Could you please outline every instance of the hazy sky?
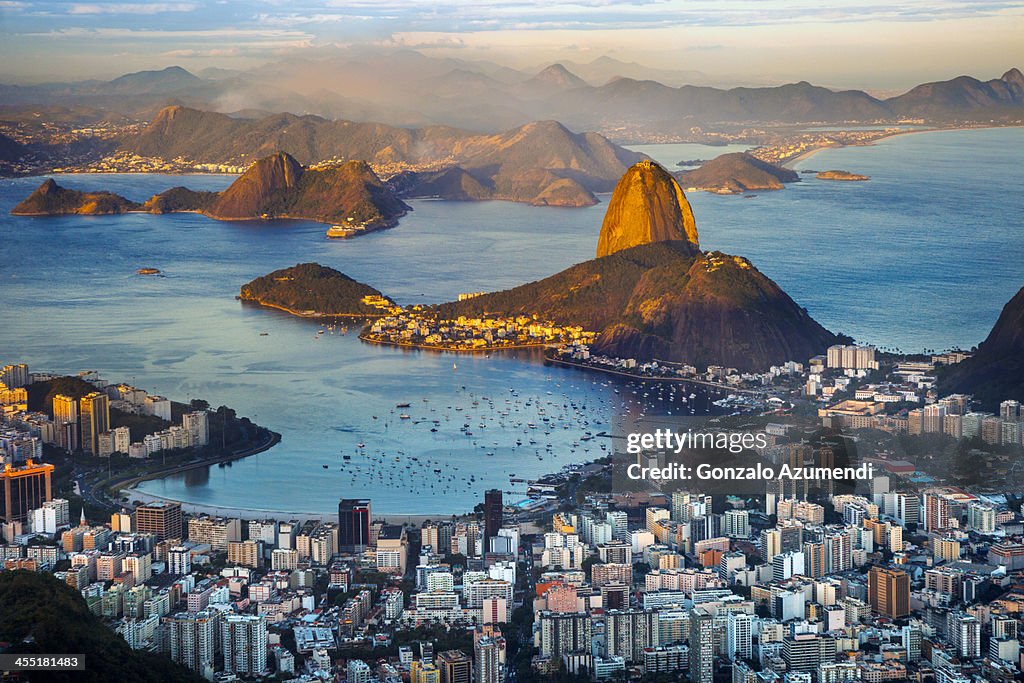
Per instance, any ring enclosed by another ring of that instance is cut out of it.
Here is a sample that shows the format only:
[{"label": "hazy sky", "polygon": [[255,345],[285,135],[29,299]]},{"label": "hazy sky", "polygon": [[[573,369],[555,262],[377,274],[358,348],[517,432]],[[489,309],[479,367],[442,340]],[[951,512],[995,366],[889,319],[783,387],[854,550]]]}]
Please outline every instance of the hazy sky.
[{"label": "hazy sky", "polygon": [[340,44],[408,45],[429,54],[496,61],[520,68],[560,60],[589,61],[602,55],[659,68],[698,70],[716,78],[782,82],[806,79],[823,85],[892,89],[966,73],[984,79],[996,77],[1012,66],[1024,67],[1024,1],[978,0],[905,0],[894,2],[847,0],[636,0],[618,3],[607,0],[462,0],[440,3],[417,0],[333,0],[317,3],[294,0],[193,0],[146,2],[0,0],[0,82],[109,78],[130,71],[180,65],[193,71],[211,66],[243,68],[290,56],[315,56]]}]

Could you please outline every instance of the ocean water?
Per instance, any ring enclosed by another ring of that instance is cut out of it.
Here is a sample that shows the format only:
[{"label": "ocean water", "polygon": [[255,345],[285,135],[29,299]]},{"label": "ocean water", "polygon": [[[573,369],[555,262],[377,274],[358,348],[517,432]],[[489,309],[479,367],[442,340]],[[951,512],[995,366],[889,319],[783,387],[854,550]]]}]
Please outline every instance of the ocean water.
[{"label": "ocean water", "polygon": [[[28,362],[32,368],[69,372],[95,368],[108,380],[125,381],[177,400],[199,397],[231,407],[284,435],[271,451],[221,467],[143,484],[143,491],[196,503],[295,512],[329,512],[340,497],[371,497],[377,512],[445,515],[473,508],[488,487],[516,491],[508,475],[525,479],[600,455],[599,440],[583,439],[642,412],[678,410],[674,404],[642,405],[630,388],[596,375],[544,366],[533,352],[456,356],[362,344],[352,332],[317,336],[321,324],[235,301],[240,284],[272,270],[308,260],[330,265],[407,303],[445,301],[462,292],[500,289],[543,277],[593,255],[605,205],[579,209],[538,208],[501,202],[468,203],[419,200],[397,228],[346,241],[324,240],[324,226],[306,222],[219,222],[197,215],[28,218],[8,216],[10,209],[40,182],[39,177],[0,181],[0,362]],[[1023,171],[1016,156],[1024,141],[1021,128],[901,135],[869,147],[826,150],[804,161],[800,168],[839,168],[872,176],[865,184],[804,180],[782,191],[743,198],[696,193],[691,197],[703,247],[746,255],[826,327],[878,345],[913,350],[970,347],[984,338],[1005,302],[1024,284]],[[230,183],[228,176],[78,175],[57,180],[77,189],[109,189],[139,200],[174,185],[216,190]],[[159,267],[166,277],[136,276],[142,266]],[[700,394],[686,408],[707,411],[709,397]]]}]

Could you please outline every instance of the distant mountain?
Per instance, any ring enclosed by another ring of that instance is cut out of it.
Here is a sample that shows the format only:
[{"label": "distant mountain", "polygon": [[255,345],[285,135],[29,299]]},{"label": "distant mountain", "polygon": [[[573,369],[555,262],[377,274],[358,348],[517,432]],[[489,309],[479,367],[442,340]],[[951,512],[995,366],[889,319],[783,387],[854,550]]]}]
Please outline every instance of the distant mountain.
[{"label": "distant mountain", "polygon": [[760,160],[749,154],[740,152],[721,155],[705,163],[695,170],[678,174],[677,177],[682,187],[703,190],[738,193],[755,190],[774,190],[783,189],[783,183],[798,182],[800,177],[796,172]]},{"label": "distant mountain", "polygon": [[1024,288],[1021,288],[1005,306],[987,338],[980,344],[974,356],[940,371],[939,380],[943,393],[971,393],[987,410],[996,410],[1001,401],[1009,399],[1024,401]]},{"label": "distant mountain", "polygon": [[[278,150],[286,150],[304,165],[328,159],[361,159],[376,164],[449,164],[461,167],[473,177],[474,190],[451,196],[457,199],[502,199],[539,204],[579,206],[596,203],[593,193],[609,191],[627,166],[644,157],[609,142],[605,137],[592,133],[576,134],[554,121],[535,122],[496,135],[482,135],[445,127],[410,129],[371,123],[329,121],[318,117],[283,114],[255,120],[232,118],[224,115],[176,106],[163,109],[141,133],[124,141],[120,149],[141,155],[164,158],[182,157],[200,162],[240,164]],[[419,174],[399,180],[406,196],[420,196],[412,181],[417,178],[432,181],[422,195],[433,195],[448,185],[436,182],[437,175]]]},{"label": "distant mountain", "polygon": [[631,167],[618,182],[608,205],[600,232],[596,254],[598,258],[635,246],[654,242],[679,240],[691,243],[694,252],[699,251],[699,239],[691,207],[682,190],[674,178],[658,164],[646,159]]},{"label": "distant mountain", "polygon": [[547,67],[541,71],[535,76],[526,82],[526,86],[545,88],[553,90],[562,90],[585,87],[589,85],[586,81],[573,73],[562,64],[556,63]]},{"label": "distant mountain", "polygon": [[43,216],[69,214],[90,215],[119,214],[140,209],[139,205],[118,195],[108,192],[82,192],[61,187],[52,178],[46,180],[24,200],[13,208],[12,215],[25,216]]},{"label": "distant mountain", "polygon": [[49,178],[11,212],[15,215],[35,216],[70,214],[106,214],[142,211],[157,213],[196,211],[217,219],[232,220],[289,218],[348,225],[360,225],[367,229],[393,226],[409,209],[365,162],[353,161],[317,170],[305,169],[290,155],[279,152],[257,161],[221,193],[203,192],[177,187],[154,196],[141,205],[109,192],[86,193],[62,188]]},{"label": "distant mountain", "polygon": [[325,317],[336,316],[372,316],[381,314],[381,310],[364,302],[365,297],[384,297],[379,291],[367,285],[358,282],[338,271],[315,263],[303,263],[257,278],[241,287],[239,298],[244,301],[252,301],[268,307],[278,308],[297,315]]},{"label": "distant mountain", "polygon": [[845,91],[837,92],[803,82],[775,87],[721,89],[687,85],[675,89],[657,82],[620,78],[599,87],[565,91],[550,98],[544,115],[578,126],[597,127],[608,121],[627,121],[633,123],[663,122],[667,125],[687,120],[696,120],[710,123],[733,122],[790,122],[872,120],[891,117],[892,113],[882,102],[860,91]]},{"label": "distant mountain", "polygon": [[177,66],[173,66],[160,70],[142,71],[124,75],[101,85],[96,86],[96,90],[112,93],[122,93],[135,95],[146,94],[162,94],[180,91],[200,84],[204,81],[183,68]]},{"label": "distant mountain", "polygon": [[902,95],[885,100],[892,111],[901,115],[927,118],[940,117],[962,117],[973,112],[996,112],[1000,110],[1015,109],[1024,106],[1024,75],[1018,68],[1012,68],[999,78],[983,82],[969,76],[961,76],[948,81],[930,83],[919,85]]},{"label": "distant mountain", "polygon": [[97,683],[108,681],[132,681],[136,683],[202,683],[205,679],[172,661],[169,657],[144,650],[134,650],[98,617],[91,612],[81,594],[49,573],[15,570],[0,572],[0,639],[4,644],[4,652],[11,655],[52,655],[56,653],[85,653],[85,671],[27,671],[19,675],[19,679],[35,682],[60,683],[68,682]]}]

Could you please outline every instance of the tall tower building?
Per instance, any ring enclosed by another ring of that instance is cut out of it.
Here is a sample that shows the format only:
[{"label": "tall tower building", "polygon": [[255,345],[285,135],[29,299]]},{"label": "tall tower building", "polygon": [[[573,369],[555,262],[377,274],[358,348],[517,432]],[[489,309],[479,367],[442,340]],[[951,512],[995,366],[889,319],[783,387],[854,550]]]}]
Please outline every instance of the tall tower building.
[{"label": "tall tower building", "polygon": [[265,616],[259,615],[228,614],[224,619],[221,626],[221,638],[224,660],[224,671],[232,673],[261,674],[266,670],[267,650],[267,626]]},{"label": "tall tower building", "polygon": [[485,492],[484,507],[485,543],[491,538],[497,536],[503,524],[503,504],[502,491],[498,489],[492,489]]},{"label": "tall tower building", "polygon": [[475,673],[474,679],[476,683],[500,683],[499,647],[497,642],[492,637],[483,637],[476,642],[474,655]]},{"label": "tall tower building", "polygon": [[54,421],[57,427],[59,445],[69,451],[75,451],[79,449],[79,412],[77,399],[62,394],[54,395],[52,406]]},{"label": "tall tower building", "polygon": [[339,544],[342,551],[361,553],[366,550],[370,543],[371,501],[362,499],[342,499],[339,503]]},{"label": "tall tower building", "polygon": [[874,566],[869,572],[868,583],[869,602],[875,612],[893,618],[897,618],[908,615],[910,611],[910,593],[909,576],[903,571]]},{"label": "tall tower building", "polygon": [[51,478],[54,468],[53,464],[43,463],[37,464],[29,459],[25,465],[15,466],[6,463],[0,473],[0,519],[4,522],[27,522],[30,511],[41,507],[52,499]]},{"label": "tall tower building", "polygon": [[714,675],[714,660],[715,642],[714,634],[715,628],[713,615],[700,607],[696,607],[690,615],[689,654],[689,679],[694,683],[713,683]]},{"label": "tall tower building", "polygon": [[80,405],[81,427],[81,444],[83,452],[94,455],[99,454],[99,435],[109,430],[110,425],[109,408],[109,398],[104,394],[93,392],[81,399]]}]

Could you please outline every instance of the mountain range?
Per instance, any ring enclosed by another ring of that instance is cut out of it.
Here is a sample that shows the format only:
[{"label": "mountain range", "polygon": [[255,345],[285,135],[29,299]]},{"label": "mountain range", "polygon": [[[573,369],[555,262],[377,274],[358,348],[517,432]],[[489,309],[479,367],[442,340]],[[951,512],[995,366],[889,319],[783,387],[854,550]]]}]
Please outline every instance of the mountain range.
[{"label": "mountain range", "polygon": [[8,107],[83,106],[148,118],[165,105],[176,104],[246,116],[285,112],[413,127],[445,125],[492,133],[536,120],[556,119],[574,130],[622,131],[650,125],[665,134],[677,133],[695,125],[750,123],[792,123],[891,120],[909,117],[940,121],[1020,119],[1024,103],[1024,77],[1018,69],[1010,69],[1000,77],[985,81],[968,76],[919,85],[900,95],[881,99],[859,90],[835,90],[802,82],[768,86],[713,87],[697,72],[658,70],[602,58],[588,64],[553,64],[529,73],[492,63],[428,57],[413,50],[341,51],[331,57],[282,60],[244,71],[212,70],[197,76],[179,67],[129,74],[110,81],[0,86],[0,98]]},{"label": "mountain range", "polygon": [[199,162],[241,165],[279,150],[285,150],[304,165],[331,159],[358,159],[377,164],[448,166],[442,171],[412,173],[397,179],[395,185],[406,196],[438,196],[454,199],[505,199],[539,204],[580,206],[596,203],[595,192],[608,192],[628,166],[644,156],[622,148],[595,133],[574,133],[555,121],[532,122],[502,133],[486,135],[448,127],[404,128],[375,123],[366,123],[282,114],[255,119],[244,119],[177,106],[162,109],[142,132],[123,141],[119,150],[143,156],[171,159],[180,157]]}]

